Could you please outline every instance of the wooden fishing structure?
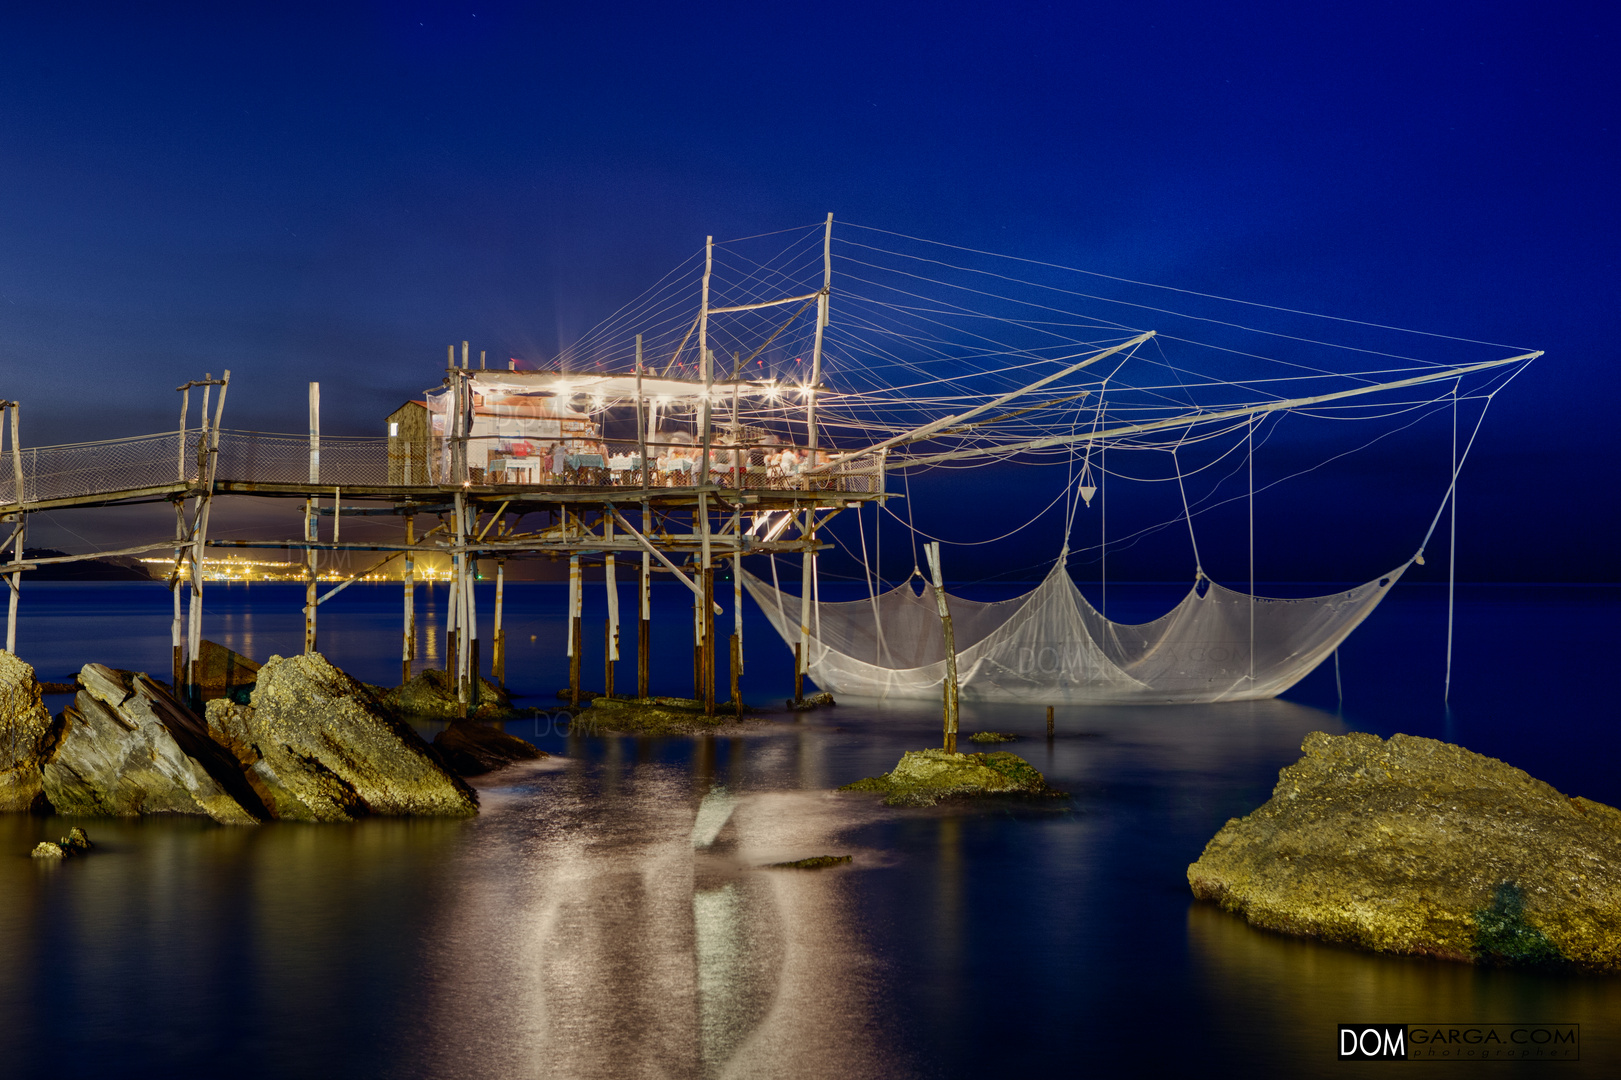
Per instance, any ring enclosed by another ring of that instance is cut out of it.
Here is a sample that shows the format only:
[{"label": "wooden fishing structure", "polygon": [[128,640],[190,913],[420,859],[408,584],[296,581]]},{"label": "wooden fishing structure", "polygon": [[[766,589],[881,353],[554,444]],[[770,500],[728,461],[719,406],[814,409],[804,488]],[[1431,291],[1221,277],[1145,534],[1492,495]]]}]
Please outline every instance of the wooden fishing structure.
[{"label": "wooden fishing structure", "polygon": [[[10,476],[0,482],[0,519],[13,526],[2,548],[9,594],[6,648],[15,652],[18,602],[26,572],[44,564],[171,551],[173,685],[189,696],[199,684],[206,550],[277,548],[299,553],[305,568],[304,649],[318,649],[320,609],[354,582],[403,559],[402,681],[410,680],[415,652],[415,562],[426,551],[448,556],[452,566],[445,658],[462,702],[476,701],[479,676],[505,681],[504,587],[507,561],[541,557],[568,560],[569,697],[582,701],[582,599],[586,566],[602,567],[608,604],[604,693],[614,694],[621,630],[617,579],[627,562],[638,583],[636,695],[648,696],[652,575],[669,574],[694,594],[694,695],[712,716],[717,707],[716,569],[731,560],[734,623],[728,644],[732,705],[741,710],[737,679],[743,665],[740,560],[749,553],[798,554],[806,593],[812,591],[820,532],[841,510],[886,498],[882,453],[839,461],[820,441],[817,414],[831,278],[831,214],[825,225],[821,287],[811,293],[723,306],[711,305],[712,237],[708,239],[698,315],[673,357],[645,358],[639,334],[632,371],[582,374],[492,368],[471,362],[469,342],[450,347],[442,386],[390,417],[387,438],[322,437],[319,383],[310,383],[308,437],[230,430],[222,426],[231,372],[182,384],[179,426],[169,433],[62,446],[21,447],[17,403],[8,401]],[[158,501],[174,505],[174,536],[110,551],[29,560],[22,549],[29,514]],[[739,311],[768,313],[792,305],[789,323],[814,308],[810,377],[797,387],[743,378],[740,358],[720,372],[710,342],[711,319]],[[210,535],[210,510],[225,495],[292,501],[301,507],[296,538],[226,539]],[[476,582],[480,560],[495,562],[494,638],[486,655],[480,645]],[[322,560],[340,552],[377,552],[379,560],[322,592],[318,586]],[[343,539],[344,520],[379,515],[399,518],[402,533],[394,542]],[[756,404],[803,437],[777,435],[751,420]],[[698,378],[669,376],[689,342],[695,345]],[[606,437],[610,416],[635,421],[635,439]],[[660,418],[685,413],[696,431],[661,429]],[[801,687],[809,649],[797,650],[796,688]],[[200,423],[191,418],[192,391],[201,392]]]}]

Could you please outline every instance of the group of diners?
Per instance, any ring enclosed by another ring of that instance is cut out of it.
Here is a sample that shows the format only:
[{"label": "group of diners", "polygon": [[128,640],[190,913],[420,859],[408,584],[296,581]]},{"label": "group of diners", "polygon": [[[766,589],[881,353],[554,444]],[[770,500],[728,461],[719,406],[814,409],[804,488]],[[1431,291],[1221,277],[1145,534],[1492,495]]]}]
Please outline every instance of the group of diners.
[{"label": "group of diners", "polygon": [[[486,469],[474,471],[474,483],[588,486],[640,486],[643,482],[641,457],[634,445],[617,454],[599,438],[566,438],[543,442],[531,440],[504,440],[490,450]],[[807,468],[829,461],[829,451],[780,444],[774,436],[767,435],[760,443],[747,444],[718,440],[710,446],[710,474],[713,485],[737,487],[741,476],[745,487],[800,487],[804,482],[801,475]],[[658,441],[647,443],[649,465],[648,486],[692,487],[702,466],[702,448],[688,431],[661,432]]]}]

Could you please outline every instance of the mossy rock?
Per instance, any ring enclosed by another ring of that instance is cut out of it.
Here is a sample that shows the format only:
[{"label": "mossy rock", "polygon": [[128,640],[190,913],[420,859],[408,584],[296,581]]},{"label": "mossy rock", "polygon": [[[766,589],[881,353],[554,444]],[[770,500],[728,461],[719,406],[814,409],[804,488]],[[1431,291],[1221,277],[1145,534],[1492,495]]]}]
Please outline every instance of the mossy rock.
[{"label": "mossy rock", "polygon": [[1318,732],[1306,736],[1301,760],[1281,771],[1272,799],[1244,818],[1229,820],[1187,872],[1191,890],[1258,927],[1384,953],[1428,956],[1488,965],[1578,968],[1621,973],[1621,811],[1589,800],[1569,797],[1508,764],[1437,740],[1397,734],[1386,740],[1357,731],[1340,737]]},{"label": "mossy rock", "polygon": [[1012,733],[1006,732],[985,731],[973,733],[968,737],[971,742],[984,744],[991,743],[1003,743],[1016,741],[1018,736]]},{"label": "mossy rock", "polygon": [[1047,786],[1044,776],[1023,758],[1006,751],[960,754],[938,749],[908,751],[890,773],[844,785],[840,790],[882,792],[888,806],[929,806],[944,799],[992,795],[1034,796],[1056,794]]}]

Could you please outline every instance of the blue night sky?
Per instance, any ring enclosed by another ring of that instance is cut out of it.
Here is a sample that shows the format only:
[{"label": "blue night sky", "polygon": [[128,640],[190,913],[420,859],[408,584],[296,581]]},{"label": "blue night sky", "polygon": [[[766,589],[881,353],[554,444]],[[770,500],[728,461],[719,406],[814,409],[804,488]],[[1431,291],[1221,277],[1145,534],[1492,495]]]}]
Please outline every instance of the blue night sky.
[{"label": "blue night sky", "polygon": [[[373,435],[380,417],[436,380],[446,344],[466,338],[498,357],[549,357],[686,257],[703,241],[838,218],[918,236],[1279,305],[1548,351],[1495,405],[1461,491],[1460,574],[1480,579],[1615,580],[1618,203],[1617,12],[1601,5],[1362,3],[1349,4],[365,5],[167,7],[52,5],[0,14],[0,396],[24,401],[24,443],[57,443],[170,428],[178,382],[232,367],[231,426],[300,431],[306,381],[322,380],[326,431]],[[1385,497],[1406,478],[1400,461],[1379,459],[1364,484],[1365,530],[1336,531],[1323,562],[1277,560],[1275,576],[1334,576],[1336,551],[1357,552],[1343,576],[1368,577],[1415,546],[1410,520],[1385,521]],[[1182,578],[1187,552],[1172,545],[1120,564],[1125,576]],[[976,479],[977,491],[1051,496],[1050,479]],[[937,499],[928,511],[936,528],[991,531]],[[1313,541],[1286,513],[1271,520],[1279,553]],[[1050,554],[1051,535],[997,556],[1016,566]],[[1428,480],[1416,500],[1432,508],[1442,489]],[[42,527],[37,542],[71,543]]]}]

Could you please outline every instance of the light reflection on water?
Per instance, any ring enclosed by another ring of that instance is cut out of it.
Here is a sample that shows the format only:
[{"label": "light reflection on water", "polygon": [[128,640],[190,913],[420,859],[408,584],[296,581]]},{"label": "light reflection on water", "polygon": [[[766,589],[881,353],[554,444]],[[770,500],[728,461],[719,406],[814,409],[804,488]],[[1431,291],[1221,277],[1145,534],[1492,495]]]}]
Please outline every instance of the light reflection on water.
[{"label": "light reflection on water", "polygon": [[[1613,707],[1588,681],[1517,683],[1482,642],[1517,641],[1516,671],[1556,670],[1559,641],[1602,640],[1621,613],[1612,591],[1596,601],[1496,600],[1461,609],[1453,711],[1439,708],[1438,607],[1392,602],[1346,647],[1346,711],[1336,711],[1332,670],[1281,701],[1202,707],[1059,710],[1059,738],[1044,740],[1044,709],[964,704],[963,728],[1018,731],[1014,748],[1073,796],[1050,803],[893,811],[828,789],[889,768],[902,751],[938,740],[937,706],[848,703],[731,738],[573,738],[550,717],[508,725],[558,756],[483,786],[484,812],[475,822],[367,821],[352,827],[219,828],[186,821],[90,822],[104,850],[84,861],[45,867],[23,856],[37,839],[62,835],[69,821],[0,816],[0,1061],[7,1076],[234,1074],[240,1076],[990,1076],[1017,1072],[1127,1074],[1191,1067],[1204,1076],[1339,1074],[1332,1046],[1338,1022],[1536,1020],[1582,1023],[1583,1061],[1560,1075],[1621,1075],[1621,980],[1548,976],[1365,955],[1263,933],[1189,899],[1184,870],[1224,821],[1259,806],[1310,730],[1446,735],[1527,768],[1570,793],[1621,804]],[[168,670],[167,594],[154,587],[143,615],[119,591],[37,589],[23,598],[22,656],[55,678],[90,660]],[[399,591],[356,587],[322,624],[323,648],[358,677],[381,683],[399,674]],[[509,588],[512,682],[523,704],[548,705],[561,682],[562,623],[547,592]],[[214,626],[257,658],[299,648],[298,593],[256,587],[251,622],[245,589],[211,591]],[[655,629],[654,690],[681,692],[691,676],[682,598],[675,592]],[[780,697],[787,668],[756,647],[743,688],[751,702]],[[854,866],[819,872],[760,870],[768,862],[849,852]],[[736,800],[716,831],[693,836],[705,800]],[[419,591],[420,657],[440,641]]]}]

